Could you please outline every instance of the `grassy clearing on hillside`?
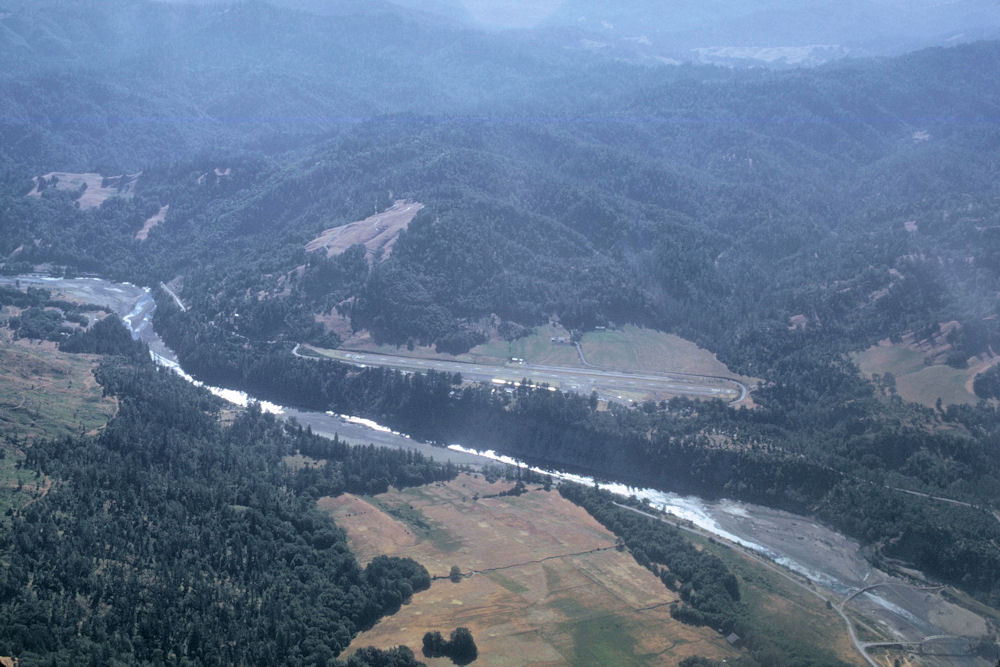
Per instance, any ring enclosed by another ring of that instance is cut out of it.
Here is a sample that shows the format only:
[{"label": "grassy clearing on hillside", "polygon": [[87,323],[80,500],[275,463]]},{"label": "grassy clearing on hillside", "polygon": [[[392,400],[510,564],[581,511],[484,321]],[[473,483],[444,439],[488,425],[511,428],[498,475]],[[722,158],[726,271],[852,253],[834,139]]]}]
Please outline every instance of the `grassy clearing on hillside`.
[{"label": "grassy clearing on hillside", "polygon": [[24,439],[55,438],[89,432],[104,425],[115,412],[115,401],[104,397],[93,376],[98,357],[93,355],[59,353],[54,344],[26,340],[10,341],[9,336],[0,340],[0,435],[15,436]]},{"label": "grassy clearing on hillside", "polygon": [[[583,334],[580,343],[588,364],[602,368],[627,371],[676,372],[706,375],[733,376],[726,366],[717,359],[716,355],[679,336],[632,325],[627,325],[621,328],[592,331]],[[472,360],[483,362],[494,359],[502,362],[514,357],[524,358],[528,363],[576,367],[584,366],[572,344],[552,343],[552,338],[570,338],[569,332],[558,326],[550,324],[538,328],[530,335],[512,342],[494,340],[474,348],[466,355]]]},{"label": "grassy clearing on hillside", "polygon": [[[659,372],[677,372],[705,375],[733,377],[752,382],[753,378],[741,378],[731,372],[714,354],[679,336],[641,327],[627,325],[621,328],[592,331],[582,334],[581,345],[587,362],[593,366],[613,370]],[[575,368],[585,367],[570,339],[571,333],[559,325],[549,323],[535,328],[531,334],[513,341],[494,339],[471,349],[468,353],[456,356],[437,353],[432,348],[419,346],[411,350],[401,347],[373,344],[368,336],[360,336],[345,341],[344,348],[388,354],[427,358],[456,360],[485,364],[504,365],[514,358],[524,359],[527,363]],[[553,339],[561,339],[567,342],[553,342]]]},{"label": "grassy clearing on hillside", "polygon": [[717,359],[716,355],[679,336],[631,325],[627,325],[621,329],[590,332],[584,335],[581,345],[589,362],[595,365],[632,370],[663,371],[675,371],[695,374],[731,376],[732,374],[724,364]]},{"label": "grassy clearing on hillside", "polygon": [[92,374],[99,358],[93,355],[59,353],[54,344],[25,340],[12,340],[9,330],[0,328],[0,456],[0,517],[11,507],[22,505],[48,488],[49,481],[16,466],[23,456],[23,444],[41,439],[56,438],[90,432],[106,424],[116,410],[116,404],[112,399],[104,398]]},{"label": "grassy clearing on hillside", "polygon": [[[377,553],[411,556],[442,579],[435,580],[430,590],[418,594],[401,611],[356,638],[352,647],[410,645],[428,665],[451,665],[446,659],[424,659],[419,653],[424,632],[437,629],[446,635],[457,626],[470,627],[480,651],[476,665],[567,664],[655,665],[676,663],[688,655],[700,655],[720,659],[738,655],[715,630],[686,626],[671,619],[667,605],[678,597],[628,554],[614,550],[614,537],[582,510],[561,498],[557,492],[534,489],[521,496],[486,498],[512,486],[506,482],[491,484],[479,477],[463,475],[451,482],[392,492],[368,499],[345,496],[320,502],[347,533],[352,548],[363,561]],[[457,564],[465,575],[458,584],[446,578],[451,566]]]},{"label": "grassy clearing on hillside", "polygon": [[51,172],[42,176],[33,177],[34,187],[27,196],[41,197],[40,187],[49,186],[61,191],[82,191],[77,201],[81,210],[98,208],[109,198],[115,196],[130,198],[134,192],[135,184],[140,174],[123,175],[107,177],[94,173]]},{"label": "grassy clearing on hillside", "polygon": [[877,374],[881,376],[891,373],[895,378],[896,391],[901,398],[933,408],[939,397],[944,404],[974,404],[979,400],[971,390],[971,381],[980,368],[980,363],[964,369],[957,369],[941,363],[925,364],[927,353],[911,343],[890,344],[887,340],[862,352],[852,353],[851,357],[864,376],[871,378]]},{"label": "grassy clearing on hillside", "polygon": [[513,357],[524,359],[529,363],[571,367],[581,367],[575,347],[567,343],[554,343],[550,340],[555,337],[570,341],[570,333],[561,327],[553,324],[536,327],[532,334],[510,342],[503,340],[492,340],[473,348],[466,356],[472,361],[483,363],[495,362],[502,363]]}]

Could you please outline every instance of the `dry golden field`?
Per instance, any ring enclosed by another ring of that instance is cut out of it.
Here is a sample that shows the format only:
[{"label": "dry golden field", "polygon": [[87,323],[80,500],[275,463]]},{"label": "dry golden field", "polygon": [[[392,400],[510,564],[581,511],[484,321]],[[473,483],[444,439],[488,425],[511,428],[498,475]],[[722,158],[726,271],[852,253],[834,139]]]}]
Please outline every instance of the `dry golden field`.
[{"label": "dry golden field", "polygon": [[[463,625],[471,630],[481,653],[476,665],[567,664],[614,665],[673,664],[692,654],[719,659],[738,655],[716,631],[679,624],[669,616],[668,604],[678,598],[627,553],[616,551],[614,537],[581,509],[562,499],[555,490],[546,492],[536,487],[520,497],[486,498],[512,486],[506,482],[488,483],[480,477],[463,475],[451,482],[384,494],[368,499],[348,495],[322,500],[320,504],[348,534],[351,546],[363,563],[380,553],[411,557],[425,565],[435,578],[430,589],[415,595],[411,603],[356,638],[348,654],[357,647],[408,645],[429,665],[451,665],[450,659],[425,659],[420,654],[422,635],[436,629],[446,636],[455,628]],[[460,566],[464,576],[457,584],[446,578],[452,565]]]}]

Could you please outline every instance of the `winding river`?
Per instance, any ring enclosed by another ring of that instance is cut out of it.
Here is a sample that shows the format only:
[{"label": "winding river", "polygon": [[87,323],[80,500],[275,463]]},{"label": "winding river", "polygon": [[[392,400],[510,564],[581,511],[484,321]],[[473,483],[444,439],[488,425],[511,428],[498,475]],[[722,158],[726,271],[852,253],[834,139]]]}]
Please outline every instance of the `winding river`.
[{"label": "winding river", "polygon": [[[944,599],[939,592],[925,590],[869,565],[858,543],[808,518],[761,506],[728,500],[713,501],[652,489],[640,489],[608,481],[598,485],[622,497],[636,497],[676,518],[677,522],[691,526],[782,566],[802,580],[804,585],[827,592],[875,622],[893,641],[914,642],[929,637],[944,637],[924,644],[921,660],[924,664],[993,665],[964,653],[966,645],[990,633],[984,617]],[[152,316],[156,306],[149,289],[95,278],[56,278],[36,274],[0,278],[0,284],[42,287],[113,309],[123,320],[136,338],[146,342],[155,361],[229,402],[246,407],[254,398],[241,391],[204,385],[182,369],[176,357],[152,328]],[[364,418],[303,410],[259,400],[262,409],[312,427],[312,432],[353,442],[417,450],[438,459],[477,467],[489,462],[524,464],[491,451],[479,451],[470,446],[452,445],[446,449],[423,443]],[[593,485],[594,479],[561,471],[537,470],[558,479]]]}]

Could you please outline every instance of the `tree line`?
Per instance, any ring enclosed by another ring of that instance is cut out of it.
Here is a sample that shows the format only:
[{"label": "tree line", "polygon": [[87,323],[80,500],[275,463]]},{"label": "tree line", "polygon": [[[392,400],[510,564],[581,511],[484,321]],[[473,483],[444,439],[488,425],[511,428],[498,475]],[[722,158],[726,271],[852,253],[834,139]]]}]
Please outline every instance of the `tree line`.
[{"label": "tree line", "polygon": [[[219,423],[220,401],[140,355],[117,318],[107,318],[112,323],[93,330],[96,337],[108,334],[96,348],[124,353],[106,357],[96,372],[103,391],[118,398],[119,412],[99,434],[39,443],[27,450],[23,465],[54,481],[48,492],[28,505],[10,512],[0,540],[0,654],[19,656],[22,664],[332,664],[354,636],[431,584],[427,570],[409,558],[378,557],[362,568],[348,549],[344,533],[315,507],[320,494],[373,490],[450,478],[455,473],[412,453],[343,446],[250,408],[225,427]],[[412,652],[402,649],[386,652],[367,649],[348,665],[415,665]],[[319,480],[291,470],[283,461],[294,453],[312,457]]]},{"label": "tree line", "polygon": [[[670,615],[681,622],[710,628],[728,636],[734,632],[747,650],[730,663],[744,667],[759,667],[765,665],[792,664],[813,666],[842,664],[838,658],[813,647],[806,646],[755,628],[749,617],[751,611],[742,599],[740,581],[720,558],[705,550],[700,550],[676,527],[663,521],[634,513],[615,504],[615,497],[607,491],[564,482],[558,489],[562,496],[585,509],[599,522],[619,538],[621,546],[629,551],[635,561],[657,576],[666,588],[677,593],[680,600],[670,603]],[[692,658],[694,665],[715,663],[702,659]],[[632,499],[633,504],[647,512],[652,510]]]}]

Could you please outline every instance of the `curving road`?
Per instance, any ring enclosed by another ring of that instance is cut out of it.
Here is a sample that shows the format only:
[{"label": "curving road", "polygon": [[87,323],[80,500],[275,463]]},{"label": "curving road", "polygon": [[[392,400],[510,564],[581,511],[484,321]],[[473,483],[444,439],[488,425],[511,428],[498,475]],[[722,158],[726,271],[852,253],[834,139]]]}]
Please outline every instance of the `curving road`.
[{"label": "curving road", "polygon": [[[742,382],[734,378],[724,376],[704,375],[679,372],[667,372],[665,375],[696,380],[715,380],[733,384],[737,386],[740,392],[738,397],[728,402],[732,405],[738,404],[747,398],[749,391],[748,387]],[[595,369],[601,368],[590,363],[586,358],[581,345],[579,342],[573,342],[582,365]]]},{"label": "curving road", "polygon": [[[941,658],[948,665],[979,665],[984,663],[971,652],[969,647],[983,638],[972,636],[963,636],[941,633],[939,627],[931,624],[919,635],[912,628],[909,637],[883,641],[863,641],[857,634],[854,623],[848,615],[848,604],[853,610],[868,616],[874,610],[888,611],[879,607],[866,609],[857,605],[858,598],[879,588],[890,587],[918,592],[931,593],[943,591],[945,586],[918,586],[902,580],[886,580],[847,591],[839,591],[832,580],[823,572],[800,571],[787,569],[787,563],[776,562],[738,544],[723,536],[660,514],[654,514],[622,503],[614,502],[617,507],[704,537],[712,537],[718,545],[728,548],[770,570],[826,603],[830,603],[830,609],[839,615],[844,624],[851,642],[861,658],[872,667],[878,667],[884,663],[876,660],[869,653],[869,649],[886,648],[913,649],[920,651],[927,658]],[[877,614],[874,619],[888,630],[882,619]],[[928,634],[928,630],[938,630],[937,634]],[[942,664],[942,661],[933,661],[927,664]],[[932,646],[936,650],[931,653],[927,652]]]},{"label": "curving road", "polygon": [[990,514],[1000,523],[1000,511],[967,502],[945,497],[932,495],[927,493],[895,487],[885,486],[884,488],[903,493],[924,498],[935,501],[961,506],[967,507],[972,509],[984,511]]},{"label": "curving road", "polygon": [[[768,569],[825,602],[829,602],[830,598],[817,590],[814,586],[805,584],[800,578],[791,574],[786,570],[776,565],[764,558],[727,540],[702,529],[686,525],[682,523],[667,520],[664,516],[651,514],[621,503],[613,502],[616,507],[650,518],[654,520],[663,522],[682,530],[714,539],[717,544],[726,547]],[[832,608],[844,622],[853,645],[858,652],[871,667],[880,667],[868,654],[865,645],[860,641],[856,634],[853,623],[846,614],[843,607],[847,600]],[[810,583],[815,583],[810,579]]]}]

